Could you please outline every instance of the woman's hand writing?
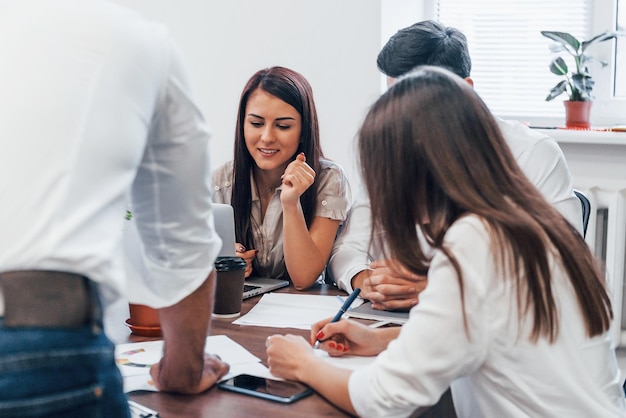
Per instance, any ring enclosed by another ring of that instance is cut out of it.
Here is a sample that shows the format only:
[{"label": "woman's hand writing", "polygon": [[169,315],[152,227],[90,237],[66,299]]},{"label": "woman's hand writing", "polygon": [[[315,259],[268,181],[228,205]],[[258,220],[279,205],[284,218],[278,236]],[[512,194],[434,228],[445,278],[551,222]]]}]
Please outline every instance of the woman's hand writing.
[{"label": "woman's hand writing", "polygon": [[390,340],[395,338],[396,331],[391,339],[382,329],[374,329],[356,321],[348,320],[341,320],[337,322],[331,323],[331,317],[313,324],[311,331],[311,344],[314,344],[317,340],[321,341],[319,348],[327,352],[330,356],[335,357],[346,354],[362,356],[375,356],[385,349]]}]

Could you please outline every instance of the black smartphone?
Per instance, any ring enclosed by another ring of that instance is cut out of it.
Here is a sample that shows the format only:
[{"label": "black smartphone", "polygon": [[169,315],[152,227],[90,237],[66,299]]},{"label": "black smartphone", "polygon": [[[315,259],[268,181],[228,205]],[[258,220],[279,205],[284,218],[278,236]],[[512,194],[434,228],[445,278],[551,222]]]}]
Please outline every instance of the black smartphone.
[{"label": "black smartphone", "polygon": [[264,378],[245,374],[242,374],[220,382],[217,386],[222,389],[253,396],[277,402],[288,404],[296,401],[312,394],[313,390],[306,385],[298,382],[290,381],[282,381]]}]

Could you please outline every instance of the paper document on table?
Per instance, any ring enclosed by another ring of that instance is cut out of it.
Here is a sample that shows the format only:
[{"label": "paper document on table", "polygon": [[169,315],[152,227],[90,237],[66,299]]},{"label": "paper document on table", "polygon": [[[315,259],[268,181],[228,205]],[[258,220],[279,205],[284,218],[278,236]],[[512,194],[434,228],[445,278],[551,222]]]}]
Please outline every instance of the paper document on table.
[{"label": "paper document on table", "polygon": [[[163,340],[134,343],[118,344],[115,348],[115,356],[117,365],[124,379],[124,391],[129,392],[138,390],[157,391],[151,379],[150,372],[150,367],[161,359],[163,348]],[[260,363],[260,359],[225,335],[214,335],[206,338],[205,352],[218,355],[222,360],[230,365],[229,373],[222,379],[226,379],[241,373],[250,373],[261,374],[267,372],[267,368]]]},{"label": "paper document on table", "polygon": [[264,294],[258,303],[245,315],[233,322],[233,324],[242,325],[271,327],[284,328],[293,328],[309,330],[314,323],[325,318],[331,317],[335,315],[341,306],[341,301],[335,296],[279,293]]},{"label": "paper document on table", "polygon": [[347,355],[336,357],[332,357],[326,352],[317,348],[314,352],[319,357],[336,367],[345,369],[354,370],[362,368],[367,366],[371,364],[376,360],[376,356],[371,356],[367,357],[363,356],[355,356]]}]

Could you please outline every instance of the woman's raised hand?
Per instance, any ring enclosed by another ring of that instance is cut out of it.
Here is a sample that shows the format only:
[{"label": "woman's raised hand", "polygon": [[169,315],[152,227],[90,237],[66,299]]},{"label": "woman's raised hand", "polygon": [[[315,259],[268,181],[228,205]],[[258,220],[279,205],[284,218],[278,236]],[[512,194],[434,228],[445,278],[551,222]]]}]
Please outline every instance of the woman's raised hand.
[{"label": "woman's raised hand", "polygon": [[315,172],[306,162],[306,158],[304,153],[300,153],[287,167],[282,177],[282,189],[280,197],[282,205],[289,204],[297,204],[301,195],[313,184],[315,177]]}]

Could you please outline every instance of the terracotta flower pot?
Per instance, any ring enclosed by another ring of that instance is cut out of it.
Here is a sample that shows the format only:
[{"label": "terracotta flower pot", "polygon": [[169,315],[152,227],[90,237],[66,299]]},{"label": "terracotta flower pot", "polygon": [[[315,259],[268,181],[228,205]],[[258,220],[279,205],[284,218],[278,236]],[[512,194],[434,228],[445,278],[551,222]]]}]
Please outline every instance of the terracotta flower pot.
[{"label": "terracotta flower pot", "polygon": [[157,337],[161,336],[161,328],[157,310],[146,305],[134,304],[129,304],[130,317],[126,322],[133,334],[150,337]]},{"label": "terracotta flower pot", "polygon": [[564,104],[566,112],[566,127],[569,128],[588,129],[590,126],[590,114],[592,103],[591,101],[564,101]]}]

